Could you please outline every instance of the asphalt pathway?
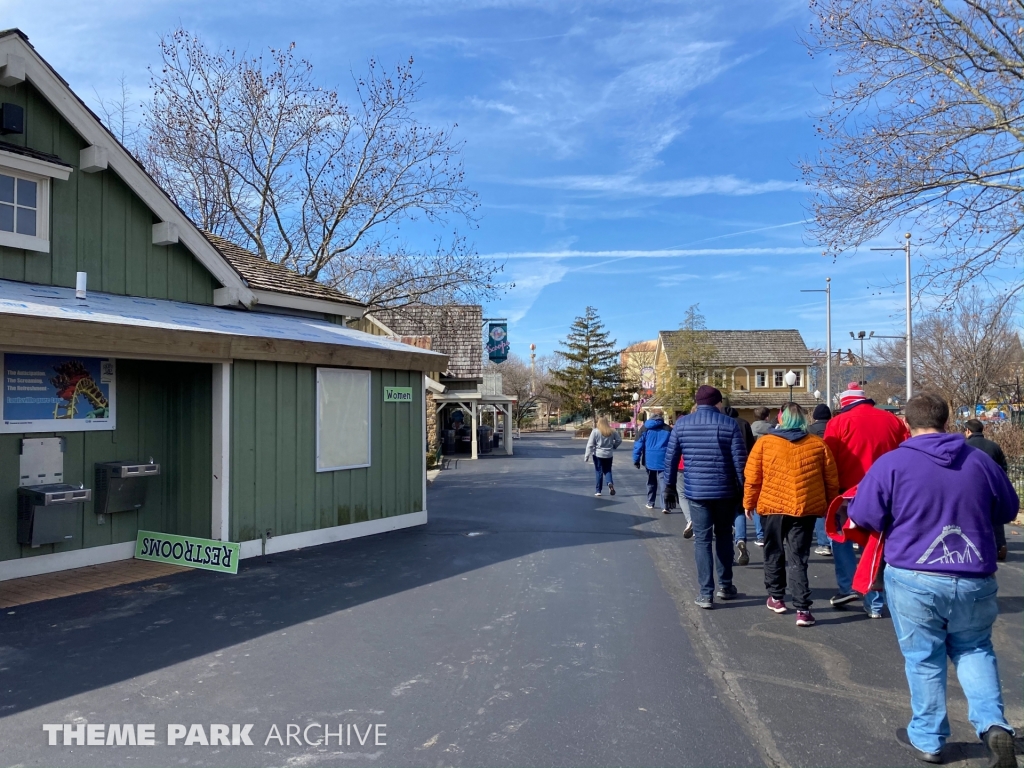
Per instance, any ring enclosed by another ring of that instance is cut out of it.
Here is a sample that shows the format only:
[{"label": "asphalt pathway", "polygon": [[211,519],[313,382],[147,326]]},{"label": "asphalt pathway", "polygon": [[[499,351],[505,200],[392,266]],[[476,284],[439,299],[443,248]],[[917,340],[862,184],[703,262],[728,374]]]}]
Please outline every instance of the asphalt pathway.
[{"label": "asphalt pathway", "polygon": [[[902,664],[889,620],[872,621],[858,608],[840,612],[826,605],[835,588],[831,562],[815,557],[811,571],[818,625],[806,630],[765,610],[759,550],[751,545],[752,565],[736,571],[741,598],[709,612],[696,608],[692,543],[682,539],[683,517],[644,509],[643,479],[621,450],[616,465],[618,496],[593,497],[593,469],[582,462],[583,444],[564,435],[524,436],[514,457],[490,456],[443,473],[428,494],[430,523],[422,528],[245,561],[236,577],[194,571],[143,583],[19,607],[0,615],[0,765],[153,765],[269,766],[446,765],[762,765],[897,766],[914,764],[892,739],[909,714]],[[1001,614],[995,635],[1011,723],[1024,726],[1022,699],[1022,538],[1010,535],[1011,559],[1001,569]],[[155,724],[156,746],[62,746],[47,746],[47,724]],[[252,746],[240,746],[167,745],[167,725],[251,724]],[[275,725],[282,737],[311,725],[382,725],[384,745],[348,736],[343,746],[265,741]],[[971,732],[960,689],[951,681],[952,763],[984,766],[984,756]]]}]

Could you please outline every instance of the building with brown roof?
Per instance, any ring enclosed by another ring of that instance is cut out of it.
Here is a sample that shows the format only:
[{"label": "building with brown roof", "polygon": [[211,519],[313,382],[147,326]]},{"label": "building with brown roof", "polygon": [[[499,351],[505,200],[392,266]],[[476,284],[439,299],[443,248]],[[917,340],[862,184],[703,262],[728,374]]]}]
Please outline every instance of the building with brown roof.
[{"label": "building with brown roof", "polygon": [[[289,314],[310,313],[319,317],[326,315],[338,315],[346,317],[361,317],[366,309],[366,304],[333,288],[296,272],[287,267],[268,260],[249,250],[213,233],[203,230],[205,237],[239,274],[256,299],[256,303],[250,308],[265,311],[286,310]],[[234,303],[230,289],[221,289],[220,296],[215,291],[215,303],[226,305]]]},{"label": "building with brown roof", "polygon": [[[743,418],[752,421],[754,408],[764,406],[774,410],[789,399],[790,388],[785,383],[785,374],[791,370],[798,376],[792,391],[794,401],[811,410],[817,403],[811,390],[810,371],[814,360],[798,330],[712,330],[705,332],[717,352],[701,383],[716,385],[728,398],[730,405],[738,410]],[[683,331],[660,331],[657,346],[657,365],[659,376],[678,375],[685,336]]]}]

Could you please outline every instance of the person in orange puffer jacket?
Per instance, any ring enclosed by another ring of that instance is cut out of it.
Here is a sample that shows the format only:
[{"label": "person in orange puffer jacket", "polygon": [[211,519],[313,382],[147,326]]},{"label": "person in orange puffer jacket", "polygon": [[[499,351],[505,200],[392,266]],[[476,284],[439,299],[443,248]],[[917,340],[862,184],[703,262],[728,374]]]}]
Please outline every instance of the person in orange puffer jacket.
[{"label": "person in orange puffer jacket", "polygon": [[[840,409],[827,424],[823,438],[835,457],[838,466],[840,492],[846,492],[857,486],[877,459],[897,447],[911,435],[904,421],[889,412],[876,408],[873,400],[868,399],[858,383],[852,381],[840,396]],[[833,539],[833,559],[839,591],[829,602],[836,608],[861,599],[861,595],[855,591],[853,584],[858,564],[852,541],[839,541]],[[870,618],[881,619],[884,602],[882,592],[869,590],[864,595],[864,608]]]},{"label": "person in orange puffer jacket", "polygon": [[810,609],[811,603],[807,567],[817,519],[824,516],[832,499],[839,494],[839,482],[836,462],[828,446],[817,436],[808,434],[806,412],[797,403],[787,403],[779,412],[779,427],[756,442],[746,463],[743,506],[748,519],[755,508],[761,517],[765,535],[764,556],[765,585],[769,595],[766,606],[775,613],[787,612],[784,598],[788,581],[797,611],[797,626],[813,626],[815,621]]}]

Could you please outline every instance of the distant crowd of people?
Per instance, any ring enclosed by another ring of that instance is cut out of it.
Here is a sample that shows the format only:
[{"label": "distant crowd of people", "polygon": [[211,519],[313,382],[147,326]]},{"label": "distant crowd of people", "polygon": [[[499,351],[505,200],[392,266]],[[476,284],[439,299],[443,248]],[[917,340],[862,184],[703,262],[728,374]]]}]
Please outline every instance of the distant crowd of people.
[{"label": "distant crowd of people", "polygon": [[[926,392],[909,399],[902,419],[876,406],[855,383],[841,393],[838,413],[818,404],[810,421],[799,403],[785,403],[771,422],[767,408],[759,408],[751,425],[725,404],[720,390],[706,385],[697,389],[694,408],[669,427],[660,409],[653,409],[633,443],[633,463],[647,472],[647,509],[655,509],[660,495],[664,514],[679,508],[687,519],[683,537],[693,540],[699,590],[694,603],[706,611],[737,596],[732,567],[749,564],[747,521],[753,523],[756,546],[762,547],[767,609],[777,614],[788,613],[787,594],[791,595],[798,627],[815,625],[807,566],[811,550],[832,558],[838,590],[829,602],[837,609],[862,599],[867,616],[881,620],[886,600],[905,662],[913,715],[907,728],[898,730],[895,738],[923,762],[937,763],[950,732],[946,711],[947,658],[952,661],[969,704],[969,718],[989,751],[994,768],[1016,768],[1013,731],[1006,719],[991,634],[998,613],[996,563],[1006,557],[1005,525],[1017,516],[1020,501],[1008,477],[1005,457],[997,444],[984,438],[981,422],[967,421],[965,434],[947,432],[949,409],[942,397]],[[602,418],[589,438],[585,458],[594,460],[597,497],[605,480],[612,495],[611,459],[622,437]]]}]

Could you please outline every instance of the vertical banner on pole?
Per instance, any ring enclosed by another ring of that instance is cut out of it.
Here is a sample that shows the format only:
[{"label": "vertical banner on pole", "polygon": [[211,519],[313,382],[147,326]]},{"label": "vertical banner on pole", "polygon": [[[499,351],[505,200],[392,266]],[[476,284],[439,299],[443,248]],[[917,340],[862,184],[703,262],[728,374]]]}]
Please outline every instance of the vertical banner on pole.
[{"label": "vertical banner on pole", "polygon": [[507,360],[509,349],[509,343],[507,339],[507,323],[503,322],[491,322],[489,328],[487,347],[488,359],[492,362],[497,364]]}]

